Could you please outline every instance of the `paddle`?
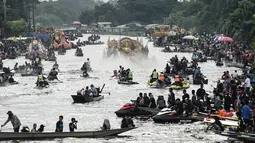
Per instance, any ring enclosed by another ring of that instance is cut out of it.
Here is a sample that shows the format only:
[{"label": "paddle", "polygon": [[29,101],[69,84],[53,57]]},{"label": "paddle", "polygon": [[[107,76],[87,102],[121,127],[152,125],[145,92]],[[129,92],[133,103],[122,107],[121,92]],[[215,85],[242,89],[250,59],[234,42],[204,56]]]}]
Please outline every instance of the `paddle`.
[{"label": "paddle", "polygon": [[101,92],[101,94],[109,94],[110,96],[111,92]]}]

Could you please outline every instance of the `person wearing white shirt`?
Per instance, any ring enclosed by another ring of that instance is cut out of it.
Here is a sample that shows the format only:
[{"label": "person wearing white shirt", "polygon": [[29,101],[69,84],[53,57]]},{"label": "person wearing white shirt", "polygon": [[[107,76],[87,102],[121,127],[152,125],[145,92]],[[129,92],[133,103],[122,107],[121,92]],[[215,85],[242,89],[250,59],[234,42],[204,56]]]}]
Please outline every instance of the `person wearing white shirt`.
[{"label": "person wearing white shirt", "polygon": [[249,76],[248,78],[248,74],[247,77],[245,81],[245,94],[248,94],[249,96],[251,84],[250,81],[251,83]]},{"label": "person wearing white shirt", "polygon": [[235,80],[238,76],[237,70],[236,69],[232,76]]}]

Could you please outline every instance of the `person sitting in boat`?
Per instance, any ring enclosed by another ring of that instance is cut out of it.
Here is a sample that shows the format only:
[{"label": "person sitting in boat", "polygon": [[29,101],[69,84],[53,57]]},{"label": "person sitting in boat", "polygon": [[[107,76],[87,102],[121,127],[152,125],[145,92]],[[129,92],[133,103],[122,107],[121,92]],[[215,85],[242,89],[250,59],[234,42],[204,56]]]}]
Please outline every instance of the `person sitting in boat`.
[{"label": "person sitting in boat", "polygon": [[14,83],[15,81],[12,75],[11,75],[8,80],[9,83]]},{"label": "person sitting in boat", "polygon": [[164,86],[165,82],[165,78],[166,80],[165,75],[163,72],[160,72],[159,79],[158,80],[158,84],[160,87]]},{"label": "person sitting in boat", "polygon": [[57,62],[56,60],[52,68],[54,68],[58,70],[59,72],[59,66]]},{"label": "person sitting in boat", "polygon": [[157,108],[162,109],[166,107],[166,101],[164,100],[164,96],[158,96],[157,103]]},{"label": "person sitting in boat", "polygon": [[23,126],[23,128],[21,130],[22,133],[30,132],[30,130],[28,126]]},{"label": "person sitting in boat", "polygon": [[104,119],[103,126],[100,128],[103,130],[110,130],[111,128],[110,123],[108,119]]},{"label": "person sitting in boat", "polygon": [[132,71],[129,70],[131,69],[127,69],[127,80],[128,82],[132,82],[133,78],[133,75]]},{"label": "person sitting in boat", "polygon": [[196,68],[195,67],[193,79],[197,79],[198,76],[202,74],[201,73],[200,67]]},{"label": "person sitting in boat", "polygon": [[185,98],[183,101],[183,107],[184,111],[183,115],[188,116],[190,116],[192,114],[194,107],[192,104],[190,99],[189,98]]},{"label": "person sitting in boat", "polygon": [[82,95],[84,92],[84,88],[81,89],[77,91],[77,95]]},{"label": "person sitting in boat", "polygon": [[37,83],[36,81],[37,86],[43,87],[49,84],[48,83],[45,79],[47,79],[42,75],[43,74],[39,72],[38,74]]},{"label": "person sitting in boat", "polygon": [[132,119],[128,117],[123,117],[123,118],[121,122],[121,128],[128,128],[135,127],[135,126]]},{"label": "person sitting in boat", "polygon": [[10,120],[13,126],[14,132],[19,132],[19,131],[21,124],[21,123],[18,117],[11,112],[13,111],[8,111],[7,114],[8,114],[8,118],[4,124],[0,126],[3,127],[4,127]]},{"label": "person sitting in boat", "polygon": [[184,110],[183,109],[183,105],[180,99],[178,97],[175,101],[175,106],[174,104],[173,108],[176,112],[176,115],[182,115]]},{"label": "person sitting in boat", "polygon": [[88,57],[87,60],[87,68],[90,69],[91,68],[90,63],[90,61]]},{"label": "person sitting in boat", "polygon": [[41,124],[38,130],[37,131],[37,132],[42,133],[44,131],[44,127],[46,127],[42,124]]},{"label": "person sitting in boat", "polygon": [[87,85],[86,88],[84,91],[84,96],[89,97],[89,96],[91,92],[91,91]]},{"label": "person sitting in boat", "polygon": [[154,69],[151,75],[151,78],[150,83],[153,83],[154,81],[158,81],[159,76],[157,71],[155,70],[157,69]]},{"label": "person sitting in boat", "polygon": [[152,94],[153,93],[149,93],[150,102],[149,107],[152,108],[156,108],[156,106],[157,108],[155,99]]},{"label": "person sitting in boat", "polygon": [[83,65],[81,68],[81,69],[83,72],[86,68],[87,70],[87,63],[85,61]]},{"label": "person sitting in boat", "polygon": [[36,133],[37,131],[36,127],[37,129],[37,124],[35,123],[34,122],[33,127],[31,130],[31,133]]},{"label": "person sitting in boat", "polygon": [[171,72],[171,68],[167,62],[165,69],[165,73],[168,74],[172,73]]},{"label": "person sitting in boat", "polygon": [[19,68],[18,67],[18,63],[16,61],[14,68],[13,68],[16,72]]},{"label": "person sitting in boat", "polygon": [[41,58],[38,56],[36,56],[35,61],[35,67],[38,67],[41,63]]},{"label": "person sitting in boat", "polygon": [[91,89],[91,93],[92,97],[97,97],[99,95],[97,87],[96,89],[93,84],[90,85]]},{"label": "person sitting in boat", "polygon": [[221,122],[220,123],[220,118],[217,116],[213,116],[213,117],[215,121],[215,122],[208,126],[207,129],[207,130],[211,128],[212,128],[217,131],[224,131],[225,129]]},{"label": "person sitting in boat", "polygon": [[79,122],[74,119],[76,118],[72,118],[71,121],[71,123],[69,123],[69,128],[70,132],[74,132],[74,130],[77,130],[77,123]]},{"label": "person sitting in boat", "polygon": [[179,75],[175,75],[174,80],[174,82],[175,80],[174,85],[181,86],[182,88],[182,84],[181,77]]},{"label": "person sitting in boat", "polygon": [[54,67],[50,72],[48,78],[48,80],[53,81],[54,80],[58,80],[58,76],[57,78],[58,73],[55,69]]}]

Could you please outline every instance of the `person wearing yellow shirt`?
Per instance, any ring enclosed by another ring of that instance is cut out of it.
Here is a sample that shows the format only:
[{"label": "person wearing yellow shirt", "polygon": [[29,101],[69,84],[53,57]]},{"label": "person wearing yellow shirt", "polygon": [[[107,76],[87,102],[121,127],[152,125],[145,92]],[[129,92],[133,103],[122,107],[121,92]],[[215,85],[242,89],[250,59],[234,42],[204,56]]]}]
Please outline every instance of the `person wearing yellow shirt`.
[{"label": "person wearing yellow shirt", "polygon": [[159,76],[157,71],[155,70],[157,69],[154,69],[151,75],[151,78],[150,83],[151,83],[158,80]]}]

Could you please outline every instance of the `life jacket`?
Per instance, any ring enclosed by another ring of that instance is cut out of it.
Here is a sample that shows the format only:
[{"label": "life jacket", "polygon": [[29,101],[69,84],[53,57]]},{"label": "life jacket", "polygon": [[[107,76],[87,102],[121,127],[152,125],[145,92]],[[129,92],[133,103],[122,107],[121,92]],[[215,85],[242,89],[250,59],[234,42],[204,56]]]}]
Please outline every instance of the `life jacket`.
[{"label": "life jacket", "polygon": [[133,77],[133,75],[131,71],[128,73],[128,78],[132,79]]},{"label": "life jacket", "polygon": [[227,114],[225,110],[226,109],[222,109],[221,108],[220,113],[219,115],[223,117],[226,117],[226,113]]},{"label": "life jacket", "polygon": [[158,79],[158,74],[155,70],[152,74],[152,78],[154,79]]},{"label": "life jacket", "polygon": [[41,74],[39,75],[38,76],[38,81],[40,82],[45,81],[43,79],[43,75]]},{"label": "life jacket", "polygon": [[164,74],[160,74],[159,80],[164,81],[165,79],[165,78]]},{"label": "life jacket", "polygon": [[35,61],[37,63],[39,63],[39,58],[36,58]]},{"label": "life jacket", "polygon": [[179,75],[175,75],[175,82],[180,82],[180,78]]}]

